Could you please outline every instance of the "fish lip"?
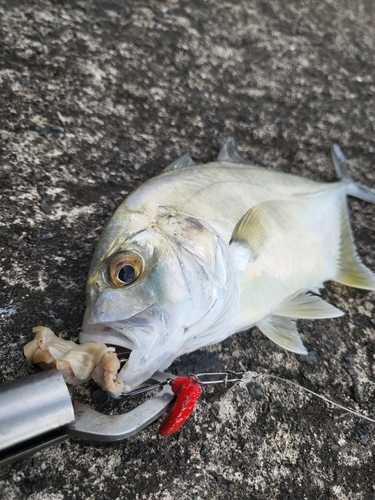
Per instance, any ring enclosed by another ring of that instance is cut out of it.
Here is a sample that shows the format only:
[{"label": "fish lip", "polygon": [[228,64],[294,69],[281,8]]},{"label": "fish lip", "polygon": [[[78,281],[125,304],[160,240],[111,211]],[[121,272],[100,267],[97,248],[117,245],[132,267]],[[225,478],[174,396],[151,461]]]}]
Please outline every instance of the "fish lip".
[{"label": "fish lip", "polygon": [[[90,341],[103,343],[109,346],[115,347],[116,349],[125,348],[131,351],[135,349],[136,347],[132,341],[124,336],[123,332],[121,332],[112,327],[109,323],[94,323],[92,324],[87,324],[83,326],[80,338],[81,343],[83,342]],[[121,335],[121,338],[118,336]]]},{"label": "fish lip", "polygon": [[[134,342],[126,335],[122,329],[116,329],[114,325],[118,325],[123,324],[128,325],[130,331],[132,324],[140,321],[140,316],[153,308],[157,304],[154,302],[141,311],[138,312],[132,316],[121,319],[109,321],[92,321],[94,322],[85,321],[85,316],[82,326],[80,337],[81,342],[91,341],[121,346],[133,350],[141,346],[136,342]],[[86,316],[88,310],[87,308],[85,315]]]}]

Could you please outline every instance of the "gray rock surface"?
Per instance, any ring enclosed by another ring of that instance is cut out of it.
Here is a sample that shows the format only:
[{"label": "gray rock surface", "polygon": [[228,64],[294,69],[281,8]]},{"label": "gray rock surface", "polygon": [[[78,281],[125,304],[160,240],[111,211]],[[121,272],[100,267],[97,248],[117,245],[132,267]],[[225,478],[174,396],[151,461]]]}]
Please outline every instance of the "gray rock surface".
[{"label": "gray rock surface", "polygon": [[[22,346],[32,338],[31,328],[41,323],[76,341],[83,313],[85,278],[93,248],[103,226],[125,195],[188,149],[200,163],[214,159],[222,142],[233,134],[237,138],[241,154],[269,168],[331,182],[335,177],[328,146],[337,140],[345,151],[356,179],[375,187],[375,3],[371,0],[188,0],[54,0],[0,0],[1,39],[0,50],[0,201],[1,281],[0,382],[34,372],[25,365]],[[71,440],[0,470],[0,498],[5,499],[203,499],[375,499],[374,479],[375,425],[338,410],[284,382],[262,378],[230,391],[218,386],[206,390],[192,418],[179,433],[169,438],[157,437],[157,423],[127,441],[116,444],[100,444]],[[329,283],[323,297],[347,313],[336,320],[301,322],[302,337],[311,354],[305,357],[283,352],[255,330],[234,336],[223,343],[181,358],[170,369],[177,373],[240,368],[240,363],[250,369],[287,378],[375,418],[374,363],[375,349],[374,294]],[[360,201],[350,201],[352,220],[359,252],[366,264],[374,270],[374,207]],[[109,411],[116,406],[89,384],[81,397],[97,399]]]}]

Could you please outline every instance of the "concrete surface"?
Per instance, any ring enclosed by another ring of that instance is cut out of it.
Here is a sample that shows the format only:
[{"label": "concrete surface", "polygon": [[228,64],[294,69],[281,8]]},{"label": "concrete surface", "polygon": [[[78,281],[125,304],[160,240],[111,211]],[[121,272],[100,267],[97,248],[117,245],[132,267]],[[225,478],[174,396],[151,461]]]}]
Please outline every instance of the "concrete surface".
[{"label": "concrete surface", "polygon": [[[340,141],[357,180],[375,187],[375,108],[375,5],[372,0],[188,0],[54,0],[0,0],[1,37],[0,52],[0,157],[1,323],[0,378],[2,382],[34,371],[26,367],[21,347],[32,338],[31,328],[40,323],[76,340],[84,309],[85,278],[93,248],[105,222],[126,194],[189,149],[200,162],[214,159],[223,140],[235,134],[241,154],[271,168],[321,180],[333,181],[335,173],[328,153],[331,142]],[[105,445],[71,440],[0,470],[0,495],[2,499],[208,499],[374,499],[374,424],[344,413],[280,381],[261,379],[228,392],[222,386],[208,389],[190,421],[178,434],[166,439],[158,438],[156,424],[126,442]],[[341,319],[300,323],[304,342],[311,353],[306,358],[283,352],[256,331],[239,334],[220,344],[182,358],[171,367],[175,373],[245,367],[287,378],[375,418],[374,363],[375,347],[374,294],[330,283],[323,297],[347,313]],[[350,201],[352,221],[360,256],[374,270],[374,207],[362,202]],[[115,407],[90,383],[82,395],[110,410]]]}]

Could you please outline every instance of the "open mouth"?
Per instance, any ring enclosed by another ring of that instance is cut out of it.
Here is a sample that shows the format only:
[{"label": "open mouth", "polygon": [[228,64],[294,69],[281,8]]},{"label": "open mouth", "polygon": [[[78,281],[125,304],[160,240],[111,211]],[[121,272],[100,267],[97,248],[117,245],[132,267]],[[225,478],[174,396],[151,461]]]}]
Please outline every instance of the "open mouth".
[{"label": "open mouth", "polygon": [[90,342],[100,342],[105,344],[107,348],[112,350],[111,355],[118,362],[116,375],[113,370],[114,362],[108,365],[105,358],[101,364],[105,371],[100,373],[98,377],[96,375],[100,368],[92,375],[97,383],[111,392],[115,392],[108,383],[103,384],[103,380],[109,380],[105,373],[110,373],[116,385],[122,383],[124,389],[117,391],[125,394],[139,388],[145,381],[150,379],[157,371],[165,369],[170,363],[172,349],[169,344],[170,336],[167,335],[167,327],[165,317],[163,323],[154,310],[145,309],[142,313],[129,318],[97,323],[87,322],[83,325],[79,340],[83,343]]},{"label": "open mouth", "polygon": [[[135,363],[130,354],[137,354],[141,363],[147,359],[147,349],[155,337],[154,325],[147,316],[145,311],[144,316],[135,316],[126,320],[104,323],[84,323],[80,337],[80,344],[67,340],[55,335],[50,329],[43,327],[34,328],[34,339],[27,344],[24,349],[28,364],[34,363],[38,364],[44,369],[55,368],[62,374],[66,383],[73,385],[78,385],[92,379],[114,396],[130,392],[156,371],[158,367],[152,372],[153,366],[143,366],[135,370],[130,366]],[[127,365],[127,381],[126,383],[124,370]]]},{"label": "open mouth", "polygon": [[117,322],[108,324],[104,323],[93,324],[85,325],[81,334],[81,342],[97,342],[104,343],[108,348],[113,349],[119,363],[118,373],[122,370],[129,359],[131,353],[136,346],[132,340],[132,339],[124,335],[124,326],[122,322]]},{"label": "open mouth", "polygon": [[116,349],[115,350],[115,352],[120,363],[120,371],[126,362],[127,362],[132,351],[126,347],[107,343],[107,347]]},{"label": "open mouth", "polygon": [[122,380],[120,373],[128,361],[132,351],[136,347],[130,338],[124,336],[123,331],[124,326],[121,322],[113,324],[102,323],[85,325],[81,335],[81,341],[83,346],[86,342],[97,342],[105,345],[111,352],[103,356],[100,362],[96,367],[91,374],[91,378],[103,388],[114,395],[128,391]]}]

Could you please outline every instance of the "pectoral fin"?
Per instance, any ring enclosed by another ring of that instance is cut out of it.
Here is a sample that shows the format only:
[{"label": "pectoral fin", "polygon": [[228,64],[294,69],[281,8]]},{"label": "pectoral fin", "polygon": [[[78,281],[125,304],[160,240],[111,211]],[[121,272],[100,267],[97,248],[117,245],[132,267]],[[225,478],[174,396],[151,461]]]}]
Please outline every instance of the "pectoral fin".
[{"label": "pectoral fin", "polygon": [[[230,242],[241,242],[247,244],[255,256],[259,255],[264,245],[268,242],[276,242],[275,238],[280,238],[283,234],[283,242],[287,238],[295,238],[298,231],[296,227],[302,230],[306,227],[305,219],[310,217],[311,206],[303,200],[272,200],[257,204],[246,212],[237,223],[233,231]],[[293,232],[290,228],[294,228]]]},{"label": "pectoral fin", "polygon": [[277,209],[281,202],[275,201],[261,203],[251,208],[237,223],[234,229],[231,237],[230,244],[235,242],[245,244],[251,249],[252,253],[255,257],[259,254],[260,250],[271,234],[273,226],[277,223]]},{"label": "pectoral fin", "polygon": [[311,294],[304,291],[298,291],[283,302],[273,311],[273,315],[291,318],[308,319],[322,319],[339,317],[345,314],[340,310],[325,301],[320,297]]},{"label": "pectoral fin", "polygon": [[250,261],[254,260],[259,254],[263,245],[267,239],[270,229],[266,219],[263,215],[265,204],[259,204],[248,211],[237,223],[233,231],[230,242],[230,248],[234,264],[238,271],[242,271],[246,268]]},{"label": "pectoral fin", "polygon": [[343,205],[341,216],[341,225],[340,246],[336,272],[334,280],[345,285],[358,288],[375,290],[375,275],[360,261],[355,248],[349,224],[347,210],[345,205]]},{"label": "pectoral fin", "polygon": [[297,354],[307,354],[307,351],[303,344],[296,328],[296,322],[289,318],[273,315],[267,317],[258,323],[256,325],[264,335],[281,347]]}]

